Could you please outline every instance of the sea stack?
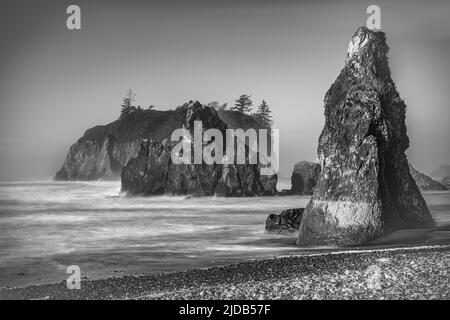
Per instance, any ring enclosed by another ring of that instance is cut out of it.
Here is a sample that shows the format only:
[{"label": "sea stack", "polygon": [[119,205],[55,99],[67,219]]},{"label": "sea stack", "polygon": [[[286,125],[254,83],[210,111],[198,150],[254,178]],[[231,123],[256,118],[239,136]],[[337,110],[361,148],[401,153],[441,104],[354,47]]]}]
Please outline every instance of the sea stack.
[{"label": "sea stack", "polygon": [[318,154],[320,164],[322,169],[312,197],[304,213],[300,226],[297,245],[324,245],[355,246],[364,244],[394,230],[408,228],[432,228],[434,223],[426,204],[411,174],[405,152],[409,146],[405,120],[406,105],[401,99],[391,78],[387,55],[388,49],[384,32],[374,32],[362,26],[356,32],[350,42],[344,68],[325,96],[325,125],[319,139]]},{"label": "sea stack", "polygon": [[305,161],[301,161],[295,164],[293,172],[291,176],[291,188],[290,192],[293,194],[306,195],[312,195],[315,187],[317,183],[317,180],[321,170],[320,165],[317,163]]},{"label": "sea stack", "polygon": [[[173,131],[185,125],[186,115],[190,106],[194,103],[190,101],[172,110],[140,109],[138,108],[125,116],[105,125],[98,125],[87,130],[70,148],[62,167],[55,175],[55,180],[65,181],[108,180],[120,179],[122,170],[131,159],[138,157],[143,141],[150,140],[161,143],[170,137]],[[231,110],[216,110],[215,115],[231,129],[262,129],[262,125],[250,115]],[[264,181],[274,181],[265,177],[260,178]],[[216,118],[215,123],[220,123]]]},{"label": "sea stack", "polygon": [[[157,195],[162,194],[204,196],[227,196],[232,197],[266,195],[276,195],[277,175],[268,176],[260,175],[261,162],[250,164],[248,146],[246,145],[245,164],[221,163],[205,164],[194,164],[193,155],[191,155],[191,164],[174,164],[171,159],[172,150],[177,142],[166,140],[161,142],[150,139],[142,142],[138,156],[130,160],[121,172],[121,190],[133,195]],[[203,105],[197,101],[190,103],[183,108],[184,120],[181,126],[189,131],[190,135],[194,137],[194,121],[201,121],[203,133],[208,129],[217,129],[225,137],[228,126],[218,115],[216,109]],[[203,141],[200,147],[204,149],[210,143]],[[195,138],[189,143],[193,146]]]}]

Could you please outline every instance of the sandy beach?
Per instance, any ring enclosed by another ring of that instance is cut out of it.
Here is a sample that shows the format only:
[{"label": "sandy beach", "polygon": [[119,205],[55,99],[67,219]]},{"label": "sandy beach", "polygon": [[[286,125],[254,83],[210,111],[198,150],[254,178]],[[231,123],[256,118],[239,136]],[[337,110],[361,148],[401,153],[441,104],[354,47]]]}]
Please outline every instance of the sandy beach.
[{"label": "sandy beach", "polygon": [[445,299],[450,299],[450,280],[448,272],[450,259],[450,245],[442,245],[355,251],[347,251],[317,254],[305,256],[290,256],[253,261],[219,267],[153,275],[113,277],[104,279],[82,281],[80,290],[69,290],[64,282],[53,284],[36,285],[23,288],[8,288],[0,291],[0,299]]}]

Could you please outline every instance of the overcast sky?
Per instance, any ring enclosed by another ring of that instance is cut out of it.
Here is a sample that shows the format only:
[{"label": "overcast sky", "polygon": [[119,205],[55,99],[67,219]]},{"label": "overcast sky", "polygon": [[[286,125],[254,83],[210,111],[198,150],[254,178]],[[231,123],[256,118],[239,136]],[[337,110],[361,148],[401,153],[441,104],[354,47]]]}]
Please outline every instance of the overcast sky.
[{"label": "overcast sky", "polygon": [[[121,97],[129,87],[137,91],[137,103],[146,106],[153,104],[158,109],[171,109],[189,100],[228,102],[232,104],[234,99],[242,93],[252,94],[257,104],[264,98],[272,107],[276,128],[280,128],[281,150],[281,175],[289,176],[295,161],[316,159],[317,140],[323,127],[323,97],[343,66],[349,41],[357,27],[364,25],[367,18],[366,9],[369,4],[377,4],[381,7],[382,29],[387,33],[392,73],[398,89],[407,106],[407,123],[410,140],[409,159],[419,169],[426,172],[443,163],[450,163],[449,103],[450,99],[450,1],[229,1],[166,1],[42,1],[2,0],[0,15],[0,180],[35,179],[51,178],[60,167],[70,146],[90,127],[114,121],[120,113]],[[66,9],[69,4],[78,4],[82,11],[82,31],[66,30]]]}]

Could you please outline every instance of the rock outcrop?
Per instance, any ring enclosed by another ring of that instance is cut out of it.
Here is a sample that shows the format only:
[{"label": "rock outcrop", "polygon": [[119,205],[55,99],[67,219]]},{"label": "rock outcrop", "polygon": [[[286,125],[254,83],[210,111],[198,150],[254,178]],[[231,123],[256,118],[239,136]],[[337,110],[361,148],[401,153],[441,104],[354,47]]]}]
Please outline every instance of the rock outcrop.
[{"label": "rock outcrop", "polygon": [[266,232],[271,233],[290,233],[297,232],[299,228],[303,213],[305,209],[303,208],[299,208],[295,209],[290,209],[282,211],[280,214],[270,214],[266,220],[266,224],[265,228]]},{"label": "rock outcrop", "polygon": [[[248,148],[247,152],[247,164],[204,164],[195,164],[192,158],[190,164],[174,164],[170,156],[175,143],[169,142],[161,143],[152,139],[142,143],[138,156],[130,160],[122,170],[121,177],[122,191],[132,194],[152,195],[157,194],[164,194],[206,196],[212,195],[225,196],[240,196],[271,195],[276,194],[277,175],[265,176],[260,175],[259,164],[248,164]],[[194,121],[201,121],[203,131],[213,128],[217,129],[226,137],[227,124],[220,118],[215,110],[197,102],[189,105],[186,110],[185,119],[181,125],[193,135]],[[208,144],[204,142],[202,148]]]},{"label": "rock outcrop", "polygon": [[320,165],[317,163],[305,161],[301,161],[296,163],[291,177],[291,194],[312,195],[318,179],[321,169]]},{"label": "rock outcrop", "polygon": [[[185,119],[188,103],[173,110],[164,111],[156,110],[141,110],[103,126],[98,126],[88,129],[82,137],[71,146],[62,167],[55,175],[56,180],[83,180],[120,179],[121,170],[131,158],[137,157],[143,140],[151,140],[160,142],[169,137],[174,130],[181,127]],[[217,116],[224,121],[229,128],[246,130],[250,128],[262,128],[252,117],[236,111],[226,110],[217,111]]]},{"label": "rock outcrop", "polygon": [[405,116],[406,107],[399,95],[391,78],[387,56],[388,49],[384,33],[371,31],[362,26],[355,33],[350,43],[344,67],[337,79],[325,95],[325,125],[319,139],[318,153],[319,161],[322,169],[313,195],[305,210],[300,226],[297,242],[299,245],[312,244],[351,246],[364,244],[391,231],[402,228],[428,228],[434,226],[429,210],[410,172],[407,158],[405,152],[409,146],[409,140],[406,133]]},{"label": "rock outcrop", "polygon": [[450,176],[446,177],[445,176],[442,180],[442,184],[446,186],[448,188],[450,188]]},{"label": "rock outcrop", "polygon": [[57,173],[55,177],[56,180],[87,180],[110,179],[119,179],[122,167],[126,165],[130,159],[136,157],[140,149],[142,140],[150,138],[157,140],[161,140],[169,136],[174,129],[178,128],[181,123],[182,115],[179,110],[162,111],[154,110],[142,110],[103,126],[98,126],[88,129],[82,137],[74,144],[70,148],[62,167]]},{"label": "rock outcrop", "polygon": [[120,176],[121,169],[129,160],[137,155],[140,145],[138,140],[118,143],[114,135],[109,135],[100,143],[90,140],[80,140],[71,147],[62,168],[56,173],[55,180],[87,180],[110,179],[118,179]]},{"label": "rock outcrop", "polygon": [[[320,164],[306,161],[301,161],[296,163],[291,178],[291,188],[287,194],[312,195],[318,179],[321,169]],[[443,182],[441,183],[432,179],[426,175],[418,171],[409,163],[411,174],[420,190],[427,191],[437,191],[448,190],[447,184]]]},{"label": "rock outcrop", "polygon": [[409,165],[411,174],[416,183],[419,188],[420,189],[424,191],[440,191],[447,190],[448,188],[442,184],[432,179],[426,175],[418,171],[410,164]]}]

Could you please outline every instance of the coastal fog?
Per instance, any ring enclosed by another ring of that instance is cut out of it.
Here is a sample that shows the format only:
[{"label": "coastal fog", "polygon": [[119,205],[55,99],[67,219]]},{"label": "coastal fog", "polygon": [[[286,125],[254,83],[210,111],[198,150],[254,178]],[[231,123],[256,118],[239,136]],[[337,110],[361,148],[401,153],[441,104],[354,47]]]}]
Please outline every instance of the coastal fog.
[{"label": "coastal fog", "polygon": [[[357,27],[366,24],[368,1],[187,1],[76,1],[82,11],[82,31],[68,31],[65,24],[67,3],[60,1],[39,1],[3,0],[0,15],[0,37],[5,43],[0,54],[0,180],[50,179],[62,164],[67,150],[88,128],[113,121],[119,117],[121,98],[129,87],[135,89],[137,103],[145,107],[153,104],[158,111],[172,109],[190,100],[198,100],[204,104],[215,101],[232,105],[239,94],[250,93],[257,105],[264,98],[272,108],[275,128],[280,128],[281,175],[288,178],[295,162],[302,160],[316,161],[317,140],[323,127],[323,97],[344,63],[349,38]],[[390,65],[399,91],[408,106],[407,124],[411,145],[408,151],[409,159],[419,171],[428,173],[436,167],[450,162],[449,96],[450,70],[450,7],[448,1],[376,1],[381,9],[382,30],[386,32],[390,46]]]}]

